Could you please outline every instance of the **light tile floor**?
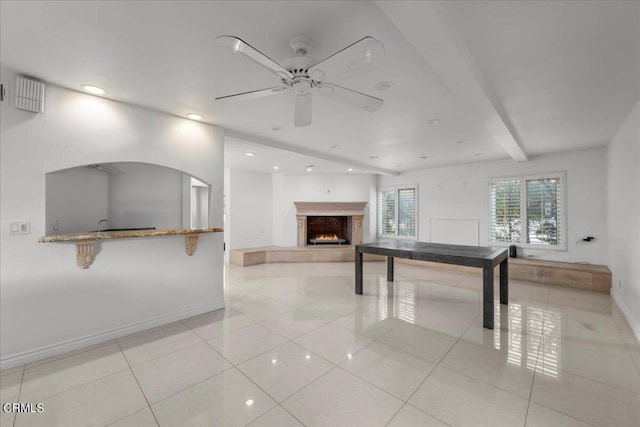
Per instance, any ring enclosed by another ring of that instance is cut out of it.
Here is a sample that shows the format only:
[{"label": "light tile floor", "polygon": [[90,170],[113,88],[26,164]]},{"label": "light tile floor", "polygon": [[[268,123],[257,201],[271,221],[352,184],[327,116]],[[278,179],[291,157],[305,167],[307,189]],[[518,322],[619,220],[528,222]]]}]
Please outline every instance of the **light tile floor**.
[{"label": "light tile floor", "polygon": [[496,330],[482,328],[481,276],[477,275],[397,264],[395,284],[385,282],[385,263],[365,263],[365,295],[353,295],[353,263],[277,264],[226,268],[226,308],[78,351],[3,371],[0,380],[2,402],[42,402],[44,413],[23,414],[1,413],[1,426],[245,426],[485,426],[640,426],[640,344],[609,295],[511,280],[509,308],[496,303]]}]

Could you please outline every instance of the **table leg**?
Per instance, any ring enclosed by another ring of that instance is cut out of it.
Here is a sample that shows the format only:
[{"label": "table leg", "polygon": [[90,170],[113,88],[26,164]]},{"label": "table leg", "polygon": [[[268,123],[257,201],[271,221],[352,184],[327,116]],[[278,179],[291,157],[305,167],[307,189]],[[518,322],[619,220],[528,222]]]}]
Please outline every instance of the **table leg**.
[{"label": "table leg", "polygon": [[493,300],[494,294],[494,271],[492,265],[483,266],[483,327],[489,329],[494,329],[494,304]]},{"label": "table leg", "polygon": [[500,263],[500,304],[508,304],[508,259],[506,259]]},{"label": "table leg", "polygon": [[356,249],[355,256],[355,294],[363,294],[363,254]]},{"label": "table leg", "polygon": [[388,256],[387,259],[387,281],[394,281],[394,259],[392,256]]}]

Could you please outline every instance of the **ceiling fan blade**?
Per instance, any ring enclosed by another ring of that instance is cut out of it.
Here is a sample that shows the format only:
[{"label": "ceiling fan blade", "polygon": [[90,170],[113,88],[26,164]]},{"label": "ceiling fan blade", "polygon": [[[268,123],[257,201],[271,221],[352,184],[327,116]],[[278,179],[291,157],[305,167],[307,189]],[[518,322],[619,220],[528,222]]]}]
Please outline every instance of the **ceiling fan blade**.
[{"label": "ceiling fan blade", "polygon": [[385,51],[382,43],[373,37],[368,36],[348,46],[316,64],[308,70],[309,75],[313,80],[320,81],[324,81],[326,75],[328,74],[351,70],[360,66],[365,65],[384,55]]},{"label": "ceiling fan blade", "polygon": [[302,127],[307,126],[311,123],[312,115],[312,94],[301,94],[296,97],[295,106],[295,127]]},{"label": "ceiling fan blade", "polygon": [[230,48],[233,52],[245,55],[247,57],[281,78],[292,79],[293,75],[287,70],[265,55],[242,40],[234,36],[222,35],[216,38],[216,41]]},{"label": "ceiling fan blade", "polygon": [[259,98],[275,94],[281,93],[288,89],[287,87],[283,86],[281,87],[275,87],[253,91],[236,94],[219,97],[215,98],[216,101],[223,100],[230,100],[228,99],[237,100],[247,100]]},{"label": "ceiling fan blade", "polygon": [[330,83],[323,83],[318,86],[319,93],[325,96],[369,112],[375,112],[382,106],[384,101],[381,99]]}]

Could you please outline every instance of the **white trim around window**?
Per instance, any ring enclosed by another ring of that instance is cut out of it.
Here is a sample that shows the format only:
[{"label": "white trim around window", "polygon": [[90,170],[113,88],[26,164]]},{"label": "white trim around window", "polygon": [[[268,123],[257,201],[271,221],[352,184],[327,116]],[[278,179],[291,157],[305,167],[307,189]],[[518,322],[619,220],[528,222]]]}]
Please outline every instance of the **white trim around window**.
[{"label": "white trim around window", "polygon": [[488,183],[489,201],[489,244],[499,246],[517,245],[522,248],[567,251],[567,232],[566,183],[566,172],[552,172],[541,174],[500,177],[490,178]]},{"label": "white trim around window", "polygon": [[389,186],[379,187],[377,193],[377,237],[414,240],[418,240],[418,185],[401,185],[397,186]]}]

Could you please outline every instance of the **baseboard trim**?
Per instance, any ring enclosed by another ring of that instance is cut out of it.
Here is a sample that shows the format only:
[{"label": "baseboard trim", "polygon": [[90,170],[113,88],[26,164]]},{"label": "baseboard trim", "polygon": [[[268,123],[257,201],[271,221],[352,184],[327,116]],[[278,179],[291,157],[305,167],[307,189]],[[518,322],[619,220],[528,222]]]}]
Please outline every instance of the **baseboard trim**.
[{"label": "baseboard trim", "polygon": [[625,304],[615,289],[612,289],[611,294],[612,297],[624,315],[631,328],[639,341],[640,339],[640,326],[631,314],[631,312]]},{"label": "baseboard trim", "polygon": [[218,309],[224,308],[224,304],[221,305],[211,304],[156,318],[135,323],[99,333],[93,334],[51,345],[5,357],[0,359],[0,370],[6,369],[19,366],[49,357],[90,346],[156,327],[160,326]]}]

